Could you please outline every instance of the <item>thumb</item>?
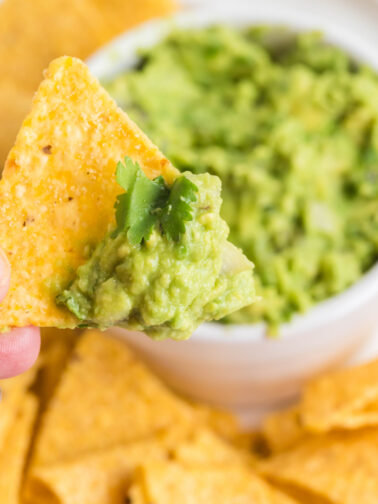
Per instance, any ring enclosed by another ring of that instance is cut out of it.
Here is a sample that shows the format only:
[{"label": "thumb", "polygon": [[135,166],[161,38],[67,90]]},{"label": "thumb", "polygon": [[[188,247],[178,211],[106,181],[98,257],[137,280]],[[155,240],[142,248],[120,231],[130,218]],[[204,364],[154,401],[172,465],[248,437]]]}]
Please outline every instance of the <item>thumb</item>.
[{"label": "thumb", "polygon": [[40,333],[38,328],[29,326],[22,328],[13,328],[10,333],[0,334],[0,379],[11,377],[22,373],[31,367],[37,358],[40,348]]}]

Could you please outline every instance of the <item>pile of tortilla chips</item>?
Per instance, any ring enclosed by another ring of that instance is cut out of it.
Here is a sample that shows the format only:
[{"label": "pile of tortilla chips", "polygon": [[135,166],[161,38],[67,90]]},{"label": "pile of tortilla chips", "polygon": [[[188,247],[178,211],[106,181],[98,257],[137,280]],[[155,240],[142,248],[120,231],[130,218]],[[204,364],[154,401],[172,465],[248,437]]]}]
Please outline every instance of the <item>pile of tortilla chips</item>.
[{"label": "pile of tortilla chips", "polygon": [[[92,330],[81,333],[52,330],[44,333],[42,353],[35,369],[20,377],[0,382],[4,397],[0,407],[0,502],[30,504],[333,504],[370,504],[378,502],[378,380],[378,361],[319,379],[307,387],[300,404],[289,410],[274,414],[266,420],[260,433],[242,434],[234,417],[228,413],[188,402],[171,391],[141,363],[125,344],[108,334]],[[264,441],[265,452],[258,449]]]},{"label": "pile of tortilla chips", "polygon": [[0,70],[0,172],[9,150],[14,142],[18,130],[30,107],[33,94],[42,77],[42,73],[52,59],[65,54],[85,58],[112,38],[129,28],[147,19],[172,13],[177,9],[176,0],[4,0],[0,6],[0,56],[2,64]]},{"label": "pile of tortilla chips", "polygon": [[0,410],[4,425],[1,434],[2,445],[0,453],[0,503],[63,504],[167,504],[172,503],[215,504],[288,504],[296,502],[259,476],[253,468],[253,454],[237,445],[241,435],[236,421],[230,414],[187,402],[173,393],[139,361],[123,342],[96,331],[87,331],[80,334],[54,330],[43,336],[43,349],[36,369],[23,376],[1,383],[4,395]]},{"label": "pile of tortilla chips", "polygon": [[318,379],[311,383],[305,388],[302,399],[298,404],[288,410],[277,413],[266,419],[263,428],[263,436],[272,455],[259,464],[259,473],[292,496],[307,503],[342,504],[372,504],[378,502],[378,360],[360,366],[340,371]]}]

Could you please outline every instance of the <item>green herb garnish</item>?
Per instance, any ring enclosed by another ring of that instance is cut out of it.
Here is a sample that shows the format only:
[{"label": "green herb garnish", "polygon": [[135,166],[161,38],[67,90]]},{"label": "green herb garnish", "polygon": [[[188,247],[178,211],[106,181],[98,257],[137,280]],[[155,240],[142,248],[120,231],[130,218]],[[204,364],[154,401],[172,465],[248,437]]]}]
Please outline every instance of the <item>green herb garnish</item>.
[{"label": "green herb garnish", "polygon": [[167,201],[161,213],[161,225],[167,237],[172,240],[178,241],[181,233],[182,235],[185,231],[185,223],[193,219],[193,210],[192,203],[197,200],[196,193],[198,189],[194,183],[184,176],[179,177],[181,178],[176,179],[172,187]]},{"label": "green herb garnish", "polygon": [[183,175],[177,178],[171,187],[167,187],[161,175],[152,181],[146,176],[138,164],[133,162],[130,158],[125,157],[124,164],[119,162],[116,169],[116,179],[118,183],[126,192],[118,196],[115,205],[117,226],[114,235],[122,232],[127,232],[127,236],[130,243],[135,245],[147,240],[156,224],[160,224],[163,231],[168,239],[178,241],[180,237],[185,231],[185,223],[193,219],[193,207],[192,203],[196,201],[197,186]]}]

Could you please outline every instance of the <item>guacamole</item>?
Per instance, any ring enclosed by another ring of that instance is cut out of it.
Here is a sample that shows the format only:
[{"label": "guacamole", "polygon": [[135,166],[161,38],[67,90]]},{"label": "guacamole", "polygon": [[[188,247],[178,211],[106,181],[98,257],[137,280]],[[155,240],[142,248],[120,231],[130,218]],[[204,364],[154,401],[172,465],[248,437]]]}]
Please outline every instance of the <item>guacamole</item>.
[{"label": "guacamole", "polygon": [[[78,268],[75,280],[58,298],[58,302],[65,305],[86,325],[103,329],[112,326],[119,326],[142,331],[157,339],[168,337],[182,339],[189,337],[198,325],[204,321],[222,318],[231,312],[253,302],[255,298],[252,270],[253,266],[227,239],[229,231],[226,223],[219,215],[221,203],[221,184],[219,178],[208,174],[195,175],[188,172],[177,178],[171,189],[165,187],[160,177],[154,186],[140,170],[139,185],[128,191],[124,215],[122,196],[118,198],[117,217],[118,228],[114,230],[99,243],[86,263]],[[159,194],[156,200],[161,205],[145,213],[147,220],[143,217],[143,207],[150,192],[159,187],[163,191],[167,191],[169,219],[162,208],[164,195]],[[184,200],[185,191],[174,193],[174,189],[182,187],[186,180],[189,189],[195,187],[195,195]],[[128,177],[133,167],[129,165],[123,176]],[[130,223],[130,216],[135,210],[135,219]],[[125,229],[122,224],[123,218],[127,225]]]},{"label": "guacamole", "polygon": [[136,68],[104,84],[115,99],[147,133],[179,170],[218,175],[222,181],[222,215],[230,227],[230,239],[256,264],[257,290],[262,300],[228,317],[223,321],[236,323],[267,322],[271,331],[297,313],[347,288],[374,264],[378,256],[378,76],[370,68],[354,64],[340,49],[326,45],[317,32],[286,36],[258,27],[241,30],[220,26],[173,32],[155,47],[141,52],[140,61]]}]

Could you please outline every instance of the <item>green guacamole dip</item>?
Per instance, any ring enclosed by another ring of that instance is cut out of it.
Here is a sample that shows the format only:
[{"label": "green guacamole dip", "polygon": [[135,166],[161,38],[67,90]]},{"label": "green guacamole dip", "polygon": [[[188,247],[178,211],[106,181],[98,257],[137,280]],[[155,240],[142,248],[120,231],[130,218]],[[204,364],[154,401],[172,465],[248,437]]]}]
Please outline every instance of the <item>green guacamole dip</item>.
[{"label": "green guacamole dip", "polygon": [[86,264],[78,268],[77,275],[72,285],[59,296],[58,301],[66,305],[84,324],[104,329],[111,326],[120,326],[143,331],[156,339],[168,337],[182,339],[189,337],[197,326],[204,321],[220,318],[253,302],[255,298],[252,270],[253,266],[231,243],[227,242],[228,226],[219,214],[221,203],[221,184],[219,178],[208,174],[196,175],[187,173],[183,174],[197,186],[197,197],[193,205],[193,219],[186,222],[185,231],[177,241],[169,240],[157,224],[148,239],[138,244],[131,244],[126,232],[110,233],[96,248]]},{"label": "green guacamole dip", "polygon": [[262,300],[228,317],[224,321],[238,323],[267,321],[271,331],[278,325],[322,300],[346,289],[374,264],[378,255],[378,75],[365,66],[358,67],[339,49],[325,45],[318,33],[310,33],[287,37],[284,43],[278,43],[274,33],[260,28],[240,30],[219,26],[189,31],[175,31],[158,45],[142,52],[138,67],[107,83],[106,87],[116,100],[147,133],[179,169],[216,174],[221,178],[223,203],[221,212],[230,227],[230,239],[255,263],[258,293]]}]

